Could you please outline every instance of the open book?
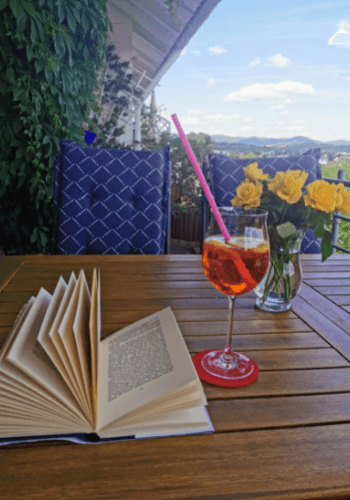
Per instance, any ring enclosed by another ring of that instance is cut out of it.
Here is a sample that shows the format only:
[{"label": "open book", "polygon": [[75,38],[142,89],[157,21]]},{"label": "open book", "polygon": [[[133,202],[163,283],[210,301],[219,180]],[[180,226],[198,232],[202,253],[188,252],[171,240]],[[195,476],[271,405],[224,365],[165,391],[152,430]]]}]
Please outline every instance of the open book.
[{"label": "open book", "polygon": [[41,288],[37,296],[32,298],[23,307],[0,354],[0,445],[15,441],[64,438],[78,442],[95,441],[120,437],[151,437],[213,431],[211,423],[204,407],[207,403],[201,384],[173,313],[169,307],[115,333],[101,342],[101,313],[100,272],[94,268],[90,293],[84,270],[80,271],[78,278],[72,272],[68,284],[60,277],[53,295]]}]

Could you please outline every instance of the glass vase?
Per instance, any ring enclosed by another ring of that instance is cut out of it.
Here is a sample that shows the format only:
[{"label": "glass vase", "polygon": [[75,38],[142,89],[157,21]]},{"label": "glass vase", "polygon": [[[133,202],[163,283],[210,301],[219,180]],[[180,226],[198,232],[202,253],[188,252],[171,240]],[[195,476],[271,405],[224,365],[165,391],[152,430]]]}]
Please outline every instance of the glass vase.
[{"label": "glass vase", "polygon": [[254,290],[257,296],[256,306],[264,311],[273,312],[284,312],[289,310],[292,305],[292,300],[300,290],[302,282],[302,272],[300,260],[300,250],[302,241],[305,234],[305,229],[297,229],[294,234],[284,238],[279,235],[275,227],[269,230],[270,248],[270,261],[269,268],[264,278]]}]

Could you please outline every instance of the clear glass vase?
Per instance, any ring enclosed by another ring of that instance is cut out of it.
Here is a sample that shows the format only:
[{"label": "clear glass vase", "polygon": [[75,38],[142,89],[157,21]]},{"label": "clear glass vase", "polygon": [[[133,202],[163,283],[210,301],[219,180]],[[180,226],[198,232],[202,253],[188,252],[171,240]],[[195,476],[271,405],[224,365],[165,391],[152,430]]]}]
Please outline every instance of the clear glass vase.
[{"label": "clear glass vase", "polygon": [[264,278],[254,290],[257,296],[256,306],[264,311],[273,312],[284,312],[289,310],[292,305],[292,300],[300,290],[302,281],[302,272],[300,260],[300,250],[302,241],[305,234],[305,229],[297,229],[293,235],[283,238],[278,233],[275,227],[269,230],[270,246],[270,261],[269,268]]}]

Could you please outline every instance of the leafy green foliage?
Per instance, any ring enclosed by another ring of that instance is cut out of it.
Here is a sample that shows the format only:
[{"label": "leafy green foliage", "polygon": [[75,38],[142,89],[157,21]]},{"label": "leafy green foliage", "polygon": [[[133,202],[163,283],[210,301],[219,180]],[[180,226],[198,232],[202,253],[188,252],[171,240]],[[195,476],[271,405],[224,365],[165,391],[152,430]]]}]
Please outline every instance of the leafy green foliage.
[{"label": "leafy green foliage", "polygon": [[[113,54],[115,48],[114,45],[108,45],[106,53],[106,57],[101,80],[98,85],[98,89],[95,93],[96,95],[97,109],[92,112],[87,122],[89,126],[89,131],[95,132],[97,136],[91,147],[101,147],[116,148],[125,147],[119,141],[118,137],[124,133],[124,128],[118,125],[120,117],[127,116],[127,109],[129,107],[131,96],[141,99],[143,93],[138,89],[133,89],[132,84],[132,73],[130,70],[130,63],[126,61],[121,62],[118,54]],[[109,110],[107,115],[105,109]]]},{"label": "leafy green foliage", "polygon": [[60,151],[60,140],[67,139],[84,144],[83,120],[87,119],[90,109],[98,109],[93,97],[98,72],[103,62],[106,49],[107,29],[112,27],[107,15],[106,0],[0,0],[0,209],[1,245],[6,254],[49,253],[52,228],[53,202],[54,162]]},{"label": "leafy green foliage", "polygon": [[[337,179],[339,167],[345,169],[345,179],[350,180],[350,163],[345,159],[340,158],[337,163],[333,162],[327,164],[322,166],[322,176],[334,179]],[[350,250],[350,221],[339,220],[339,228],[337,244],[345,249]],[[341,213],[342,216],[349,217],[347,214]],[[337,249],[336,253],[344,253]],[[348,190],[350,188],[345,188]]]},{"label": "leafy green foliage", "polygon": [[[341,220],[339,222],[338,243],[337,241],[338,245],[348,250],[350,250],[350,222]],[[349,216],[345,214],[340,214],[348,217],[350,217]],[[337,253],[344,253],[342,252],[337,250]]]},{"label": "leafy green foliage", "polygon": [[[196,174],[185,149],[179,137],[173,137],[168,134],[163,134],[157,147],[163,147],[170,143],[171,150],[172,172],[172,179],[173,191],[175,194],[175,203],[173,208],[178,208],[186,206],[197,215],[200,215],[201,207],[201,196],[202,190]],[[213,142],[208,134],[202,133],[191,133],[186,135],[190,143],[194,153],[201,167],[203,158],[213,150]]]},{"label": "leafy green foliage", "polygon": [[180,4],[180,0],[165,0],[165,5],[169,6],[168,7],[168,9],[171,15],[173,15],[176,20],[177,14],[177,8],[178,8]]}]

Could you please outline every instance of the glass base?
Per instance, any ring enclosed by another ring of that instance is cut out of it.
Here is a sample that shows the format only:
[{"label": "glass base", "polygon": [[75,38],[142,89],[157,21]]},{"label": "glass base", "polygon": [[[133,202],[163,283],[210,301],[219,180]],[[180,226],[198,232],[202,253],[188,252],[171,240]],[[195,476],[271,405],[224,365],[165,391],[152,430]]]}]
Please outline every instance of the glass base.
[{"label": "glass base", "polygon": [[267,297],[267,298],[264,302],[261,298],[256,299],[255,305],[260,309],[269,312],[285,312],[290,310],[292,306],[292,302],[291,301],[283,302],[277,299],[275,301],[272,297]]},{"label": "glass base", "polygon": [[225,360],[225,349],[215,349],[199,353],[193,356],[192,360],[197,371],[198,375],[201,380],[211,384],[223,387],[243,387],[252,383],[258,378],[259,370],[255,362],[245,355],[232,351],[233,361],[229,361]]}]

